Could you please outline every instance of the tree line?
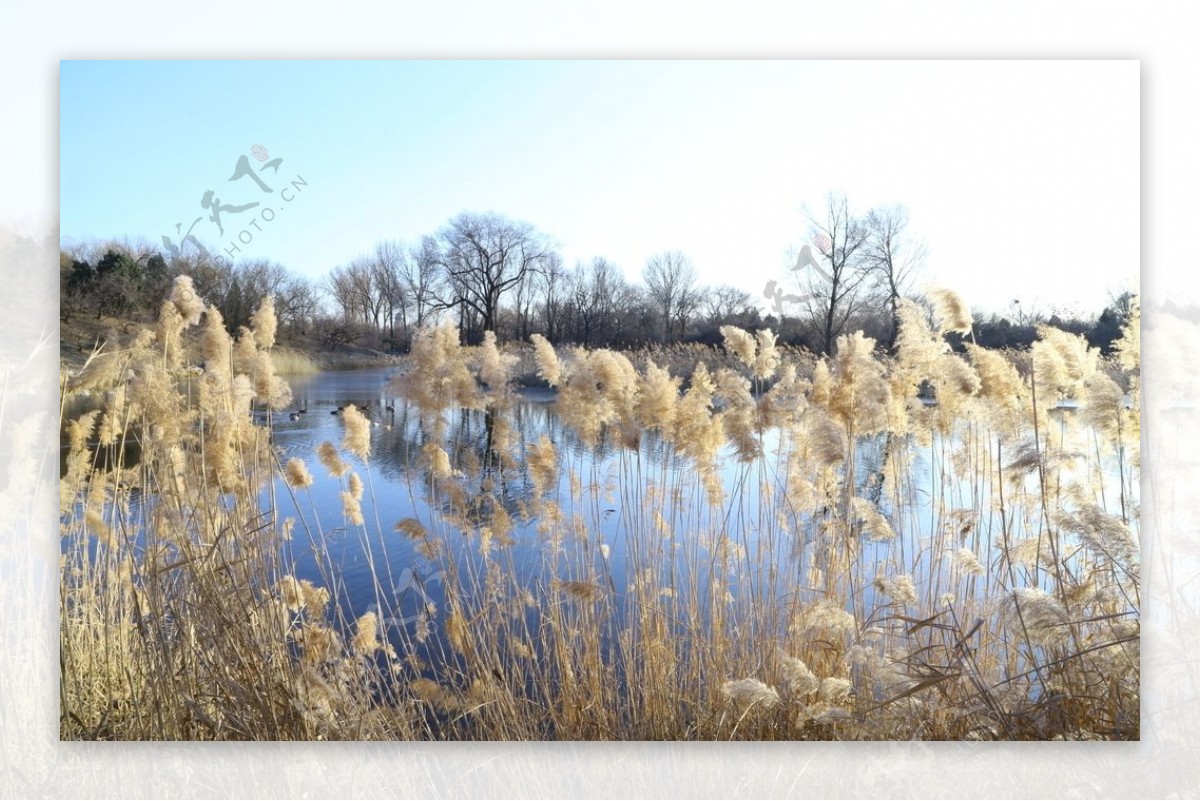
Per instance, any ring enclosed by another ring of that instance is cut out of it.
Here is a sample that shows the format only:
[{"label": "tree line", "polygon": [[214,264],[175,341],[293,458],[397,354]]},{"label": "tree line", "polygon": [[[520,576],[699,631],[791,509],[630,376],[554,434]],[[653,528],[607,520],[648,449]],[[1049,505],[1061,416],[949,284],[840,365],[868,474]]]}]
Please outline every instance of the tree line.
[{"label": "tree line", "polygon": [[[503,339],[525,339],[538,332],[554,343],[617,348],[683,341],[718,343],[720,326],[731,324],[750,330],[771,327],[784,342],[828,354],[841,334],[860,329],[889,349],[895,340],[899,299],[912,297],[926,250],[910,233],[908,211],[902,206],[879,207],[854,215],[845,196],[831,195],[819,212],[807,213],[807,242],[791,254],[791,274],[754,294],[730,284],[703,285],[688,255],[673,249],[650,256],[637,281],[630,281],[620,267],[601,255],[566,266],[551,237],[530,224],[495,213],[461,212],[437,231],[412,241],[384,240],[362,255],[334,267],[323,280],[312,281],[268,260],[227,261],[202,252],[166,254],[151,246],[112,242],[63,247],[60,260],[61,314],[64,322],[79,314],[123,318],[152,317],[177,274],[190,274],[200,295],[220,310],[230,330],[236,332],[266,295],[274,295],[282,340],[307,341],[326,347],[353,344],[403,352],[417,329],[432,322],[452,320],[467,343],[478,343],[489,329]],[[1025,347],[1035,339],[1035,323],[1046,322],[1083,335],[1103,349],[1117,337],[1129,310],[1130,296],[1118,298],[1094,320],[1064,320],[1027,310],[976,320],[975,342],[992,347]]]}]

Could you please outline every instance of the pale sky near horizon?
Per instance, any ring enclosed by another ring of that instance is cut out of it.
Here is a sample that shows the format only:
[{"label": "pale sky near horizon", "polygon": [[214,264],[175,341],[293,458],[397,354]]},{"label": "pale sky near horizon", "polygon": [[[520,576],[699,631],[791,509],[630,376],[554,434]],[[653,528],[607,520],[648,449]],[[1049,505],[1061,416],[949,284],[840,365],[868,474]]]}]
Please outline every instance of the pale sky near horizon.
[{"label": "pale sky near horizon", "polygon": [[[650,255],[670,248],[687,253],[704,283],[734,283],[760,299],[767,280],[789,281],[788,251],[807,241],[804,208],[819,212],[830,192],[845,193],[855,213],[880,204],[905,204],[911,215],[910,230],[930,251],[920,283],[951,287],[975,308],[1004,313],[1015,298],[1027,309],[1097,312],[1119,292],[1138,289],[1140,241],[1139,64],[1135,61],[842,62],[824,61],[193,61],[65,62],[61,64],[60,233],[65,242],[126,237],[157,243],[182,223],[216,254],[236,244],[235,258],[268,258],[316,280],[387,238],[412,241],[435,231],[460,211],[494,211],[530,223],[556,240],[567,265],[604,255],[636,280]],[[261,202],[255,209],[222,213],[223,236],[200,203],[208,189],[227,206]],[[273,193],[266,194],[247,176],[229,181],[241,156]],[[285,203],[280,190],[299,177],[303,182]],[[250,153],[256,143],[267,150],[265,163]]]}]

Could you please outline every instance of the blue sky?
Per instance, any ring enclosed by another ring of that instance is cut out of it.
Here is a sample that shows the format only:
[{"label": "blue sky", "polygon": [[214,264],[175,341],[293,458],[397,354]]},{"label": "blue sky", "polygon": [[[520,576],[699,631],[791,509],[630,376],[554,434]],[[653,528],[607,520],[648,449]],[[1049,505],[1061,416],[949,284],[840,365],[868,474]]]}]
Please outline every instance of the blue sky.
[{"label": "blue sky", "polygon": [[[690,255],[704,281],[733,283],[759,296],[768,279],[787,279],[787,250],[805,241],[804,207],[819,209],[830,191],[844,192],[857,212],[882,203],[904,203],[931,256],[921,281],[955,288],[975,307],[1004,311],[1015,297],[1028,307],[1099,310],[1113,293],[1136,288],[1139,260],[1139,70],[1137,62],[1052,62],[192,61],[66,62],[61,65],[60,231],[64,240],[123,237],[156,241],[204,216],[192,232],[215,253],[237,244],[234,257],[269,258],[315,280],[385,239],[416,240],[462,210],[496,211],[533,224],[556,240],[568,264],[604,255],[636,278],[652,253],[676,248]],[[229,182],[239,156],[260,168],[250,149],[257,143],[282,163],[258,175],[276,191],[267,196],[248,177]],[[209,189],[225,204],[261,203],[252,211],[223,214],[224,236],[208,219],[200,198]],[[278,191],[299,176],[306,184],[283,203]],[[247,225],[264,207],[276,211],[273,221]]]}]

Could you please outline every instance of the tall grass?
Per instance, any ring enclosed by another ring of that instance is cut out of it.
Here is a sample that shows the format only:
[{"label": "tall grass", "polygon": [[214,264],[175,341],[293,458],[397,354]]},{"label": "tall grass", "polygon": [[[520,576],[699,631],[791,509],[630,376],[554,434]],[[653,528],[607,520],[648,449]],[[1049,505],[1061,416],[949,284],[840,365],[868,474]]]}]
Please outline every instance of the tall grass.
[{"label": "tall grass", "polygon": [[[699,365],[703,364],[710,374],[722,368],[738,369],[738,358],[732,351],[697,343],[673,343],[667,345],[653,344],[628,351],[624,354],[638,370],[644,371],[652,363],[687,383]],[[536,353],[531,344],[510,342],[503,345],[505,353],[515,358],[512,371],[513,380],[519,386],[547,386],[546,380],[538,375]],[[779,346],[776,351],[782,365],[794,365],[800,377],[810,376],[816,360],[810,352],[791,346]],[[464,351],[470,356],[474,349],[465,347]]]},{"label": "tall grass", "polygon": [[283,375],[310,375],[320,372],[321,367],[306,354],[297,350],[276,348],[271,351],[271,357],[276,373]]},{"label": "tall grass", "polygon": [[[215,311],[207,310],[202,353],[185,353],[180,332],[201,317],[184,282],[164,307],[159,325],[64,381],[64,394],[103,394],[102,407],[68,423],[70,445],[62,487],[62,736],[67,738],[832,739],[1137,739],[1139,666],[1137,320],[1131,322],[1114,363],[1104,366],[1081,339],[1047,329],[1021,369],[1007,356],[972,346],[964,359],[912,307],[905,309],[896,358],[883,358],[861,333],[841,338],[834,358],[817,361],[780,353],[771,334],[725,329],[726,350],[717,362],[679,365],[602,350],[556,350],[537,336],[524,357],[488,338],[477,348],[462,348],[452,327],[421,331],[400,386],[415,416],[421,456],[407,488],[425,501],[414,518],[380,521],[373,488],[358,475],[373,457],[370,429],[354,411],[344,415],[345,438],[312,456],[278,465],[250,406],[286,404],[286,386],[273,374],[271,314],[231,341]],[[350,620],[317,511],[281,521],[279,508],[305,509],[314,479],[308,465],[340,486],[346,528],[360,538],[373,576],[374,610]],[[406,537],[443,583],[445,595],[399,626],[387,542]],[[513,375],[532,371],[556,391],[557,428],[536,439],[521,437]],[[464,408],[484,417],[485,447],[463,447],[453,423]],[[298,580],[294,554],[313,553],[322,581]],[[123,468],[123,451],[137,443],[137,465]],[[1079,400],[1079,412],[1056,409],[1063,397]],[[1134,388],[1131,408],[1113,375]],[[931,386],[936,404],[917,398]]]},{"label": "tall grass", "polygon": [[70,422],[61,489],[61,736],[66,739],[286,739],[358,738],[405,732],[381,721],[386,715],[371,703],[371,690],[379,684],[379,667],[360,656],[359,642],[347,644],[327,590],[296,582],[290,575],[287,525],[258,500],[277,468],[269,444],[269,431],[251,422],[252,405],[280,407],[290,400],[290,390],[275,374],[270,354],[274,337],[274,310],[266,306],[236,340],[228,336],[218,311],[207,309],[200,354],[184,352],[183,329],[199,322],[203,309],[185,278],[162,308],[157,330],[144,330],[124,348],[96,354],[78,374],[63,383],[63,400],[84,392],[100,396],[103,404]]}]

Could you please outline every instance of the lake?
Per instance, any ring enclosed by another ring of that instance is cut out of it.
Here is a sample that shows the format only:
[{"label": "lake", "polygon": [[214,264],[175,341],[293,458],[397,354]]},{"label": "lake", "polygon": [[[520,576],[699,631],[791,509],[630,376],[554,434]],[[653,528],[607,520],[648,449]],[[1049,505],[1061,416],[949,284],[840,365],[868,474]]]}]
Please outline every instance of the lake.
[{"label": "lake", "polygon": [[[876,623],[895,610],[876,578],[905,573],[917,579],[917,606],[935,609],[946,594],[982,598],[992,590],[994,569],[979,577],[963,572],[946,555],[965,547],[987,565],[1004,535],[1016,541],[1037,532],[1041,513],[1028,504],[1020,515],[1001,516],[985,475],[992,443],[974,430],[963,439],[936,437],[926,445],[881,436],[861,439],[855,450],[855,495],[875,503],[897,534],[891,541],[857,535],[841,561],[831,551],[822,514],[792,509],[785,489],[787,441],[778,429],[762,432],[762,458],[740,462],[730,445],[722,449],[717,467],[726,496],[721,506],[709,504],[695,466],[648,431],[633,451],[603,437],[596,446],[586,446],[555,414],[552,391],[518,392],[509,412],[514,462],[504,470],[490,453],[496,420],[482,411],[444,412],[444,446],[453,465],[471,467],[448,484],[432,481],[423,449],[430,440],[414,406],[386,388],[396,368],[318,374],[290,379],[297,414],[272,415],[273,441],[281,463],[294,456],[303,460],[316,480],[310,489],[293,491],[279,478],[271,488],[280,518],[293,518],[294,575],[330,588],[340,611],[350,620],[373,610],[387,623],[390,642],[402,653],[418,653],[426,666],[451,658],[436,620],[446,611],[448,584],[453,584],[456,603],[482,604],[489,591],[489,565],[502,560],[510,590],[530,593],[524,628],[536,630],[538,609],[563,586],[585,595],[597,587],[614,595],[612,631],[621,630],[632,591],[642,579],[653,583],[663,609],[704,610],[686,626],[710,626],[715,607],[702,597],[718,595],[733,615],[752,609],[746,620],[786,619],[762,613],[764,606],[795,606],[823,598],[833,582],[851,588],[838,597],[857,620]],[[341,443],[346,427],[337,410],[350,403],[360,407],[372,422],[370,463],[342,454],[364,483],[363,526],[347,525],[341,497],[347,479],[332,478],[316,456],[321,442]],[[555,445],[560,465],[548,508],[535,495],[526,452],[543,434]],[[490,498],[474,519],[454,509],[446,487],[460,486],[468,498]],[[401,521],[419,524],[443,549],[435,555],[395,527]],[[1119,493],[1113,459],[1103,460],[1101,484],[1113,498]],[[501,506],[512,532],[491,539],[487,529]],[[1009,489],[1016,494],[1035,492],[1036,478],[1029,476]],[[1034,566],[1024,583],[1045,584],[1049,578]],[[631,576],[629,564],[653,576]],[[848,575],[826,575],[841,563]],[[780,632],[753,632],[754,636],[786,636]]]}]

